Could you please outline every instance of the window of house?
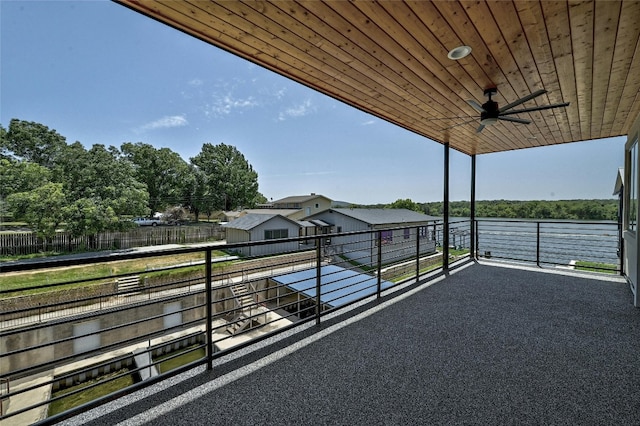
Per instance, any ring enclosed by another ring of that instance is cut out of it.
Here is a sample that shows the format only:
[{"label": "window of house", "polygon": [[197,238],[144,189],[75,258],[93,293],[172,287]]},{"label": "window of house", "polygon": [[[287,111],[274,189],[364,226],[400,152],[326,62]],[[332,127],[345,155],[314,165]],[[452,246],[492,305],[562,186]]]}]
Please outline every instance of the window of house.
[{"label": "window of house", "polygon": [[316,210],[318,207],[319,209],[319,205],[317,202],[315,205]]},{"label": "window of house", "polygon": [[626,152],[627,157],[625,162],[628,169],[628,190],[626,191],[628,200],[625,218],[626,229],[633,232],[636,232],[637,225],[638,205],[638,139],[636,138],[629,147]]},{"label": "window of house", "polygon": [[392,235],[392,231],[388,230],[390,231],[381,231],[381,240],[382,244],[388,244],[392,243],[393,240]]},{"label": "window of house", "polygon": [[337,233],[341,233],[342,232],[342,228],[341,226],[337,226]]},{"label": "window of house", "polygon": [[405,239],[410,239],[410,233],[411,235],[410,228],[405,228],[404,231],[404,239],[407,240]]},{"label": "window of house", "polygon": [[288,229],[276,229],[272,230],[265,230],[264,237],[265,240],[271,239],[275,239],[288,238]]},{"label": "window of house", "polygon": [[420,239],[423,239],[428,238],[429,233],[428,232],[428,228],[425,226],[423,226],[419,228],[419,235]]}]

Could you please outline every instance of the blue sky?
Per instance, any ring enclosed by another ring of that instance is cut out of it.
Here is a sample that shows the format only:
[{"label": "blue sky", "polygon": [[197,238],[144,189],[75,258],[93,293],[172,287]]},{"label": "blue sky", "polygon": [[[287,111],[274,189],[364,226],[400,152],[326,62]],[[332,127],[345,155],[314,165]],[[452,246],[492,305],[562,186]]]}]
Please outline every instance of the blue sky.
[{"label": "blue sky", "polygon": [[[120,147],[123,142],[142,142],[176,151],[187,161],[199,153],[203,143],[235,145],[259,174],[259,191],[271,200],[313,192],[333,199],[361,204],[388,203],[407,197],[417,202],[442,201],[443,146],[357,110],[109,1],[0,1],[0,6],[0,124],[7,129],[11,118],[38,122],[58,131],[71,143],[79,141],[88,147],[96,143]],[[477,156],[477,199],[544,199],[611,198],[617,170],[623,163],[624,137],[611,139]],[[451,150],[451,200],[468,200],[470,188],[470,157]]]}]

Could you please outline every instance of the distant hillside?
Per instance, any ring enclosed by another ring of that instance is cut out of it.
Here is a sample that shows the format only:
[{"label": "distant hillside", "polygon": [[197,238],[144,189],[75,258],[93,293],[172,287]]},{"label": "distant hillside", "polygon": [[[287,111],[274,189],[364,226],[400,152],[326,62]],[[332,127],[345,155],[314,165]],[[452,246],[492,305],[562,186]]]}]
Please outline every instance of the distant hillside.
[{"label": "distant hillside", "polygon": [[332,201],[331,206],[333,208],[347,208],[355,205],[356,204],[344,201]]},{"label": "distant hillside", "polygon": [[[595,200],[544,200],[526,201],[504,200],[486,200],[476,201],[476,217],[495,218],[571,220],[617,220],[618,210],[618,199],[597,199]],[[423,212],[428,215],[443,216],[443,202],[435,202],[421,203],[408,200],[399,200],[393,203],[387,204],[360,205],[353,203],[338,201],[331,202],[333,207],[387,208],[391,207],[404,208]],[[451,217],[470,217],[470,201],[451,201],[449,208]]]},{"label": "distant hillside", "polygon": [[[529,219],[557,219],[580,220],[617,220],[618,208],[618,199],[603,199],[601,200],[588,200],[526,201],[492,200],[476,201],[476,217],[518,218]],[[449,206],[451,217],[470,217],[470,201],[452,201]],[[427,215],[442,216],[442,202],[433,202],[429,203],[418,203]]]}]

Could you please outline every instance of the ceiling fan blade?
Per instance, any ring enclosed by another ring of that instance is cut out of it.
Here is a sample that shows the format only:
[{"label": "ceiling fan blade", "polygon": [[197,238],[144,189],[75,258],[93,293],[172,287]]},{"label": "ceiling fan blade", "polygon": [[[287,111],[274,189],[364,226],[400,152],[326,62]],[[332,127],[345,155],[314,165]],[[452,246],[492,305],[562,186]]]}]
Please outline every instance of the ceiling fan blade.
[{"label": "ceiling fan blade", "polygon": [[501,120],[513,122],[525,124],[529,124],[532,122],[529,120],[512,117],[506,117],[500,116],[499,115],[498,120]]},{"label": "ceiling fan blade", "polygon": [[477,101],[473,100],[467,100],[467,103],[470,105],[479,112],[486,112],[485,110]]},{"label": "ceiling fan blade", "polygon": [[485,125],[481,124],[479,124],[481,125],[477,128],[476,133],[480,133],[485,127]]},{"label": "ceiling fan blade", "polygon": [[441,130],[447,130],[460,126],[473,122],[477,121],[477,118],[473,118],[473,119],[460,123],[453,125],[443,129]]},{"label": "ceiling fan blade", "polygon": [[501,108],[499,110],[501,113],[510,109],[525,102],[543,94],[547,92],[546,90],[542,89],[528,95]]},{"label": "ceiling fan blade", "polygon": [[570,103],[565,103],[547,105],[529,108],[500,113],[499,116],[502,116],[522,113],[529,112],[537,111],[555,108],[569,106]]},{"label": "ceiling fan blade", "polygon": [[463,116],[456,116],[444,117],[432,118],[424,119],[429,122],[434,121],[452,120],[457,119],[467,119],[472,117],[474,116],[467,115]]}]

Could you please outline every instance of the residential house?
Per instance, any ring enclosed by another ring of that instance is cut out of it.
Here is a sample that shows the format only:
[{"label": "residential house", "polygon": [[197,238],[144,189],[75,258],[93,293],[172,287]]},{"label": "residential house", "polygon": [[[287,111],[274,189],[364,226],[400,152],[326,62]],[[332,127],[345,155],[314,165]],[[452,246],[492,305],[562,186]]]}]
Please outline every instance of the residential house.
[{"label": "residential house", "polygon": [[305,217],[321,212],[330,208],[332,200],[322,195],[318,195],[312,192],[310,195],[296,196],[292,196],[277,200],[272,203],[274,209],[294,209],[298,212],[287,217],[295,220],[299,220]]},{"label": "residential house", "polygon": [[336,249],[338,254],[362,264],[372,265],[377,263],[378,255],[378,241],[381,245],[382,264],[390,263],[415,256],[418,243],[421,254],[435,253],[436,249],[435,232],[435,222],[438,218],[406,209],[333,208],[304,218],[308,221],[321,221],[330,227],[329,231],[320,233],[342,233],[346,232],[380,230],[380,238],[363,241],[361,235],[347,235],[333,238],[331,242],[332,247]]},{"label": "residential house", "polygon": [[[223,225],[223,227],[226,231],[226,240],[228,244],[251,242],[266,240],[282,239],[296,237],[299,235],[300,225],[295,221],[278,214],[263,214],[249,213]],[[257,245],[236,248],[237,252],[245,256],[259,256],[296,251],[299,247],[299,243],[296,241],[273,244]]]},{"label": "residential house", "polygon": [[298,209],[285,209],[263,208],[257,208],[255,209],[246,209],[239,211],[231,211],[225,212],[225,217],[228,222],[239,218],[248,214],[262,214],[273,215],[275,214],[290,218],[294,215],[298,215],[299,211]]}]

